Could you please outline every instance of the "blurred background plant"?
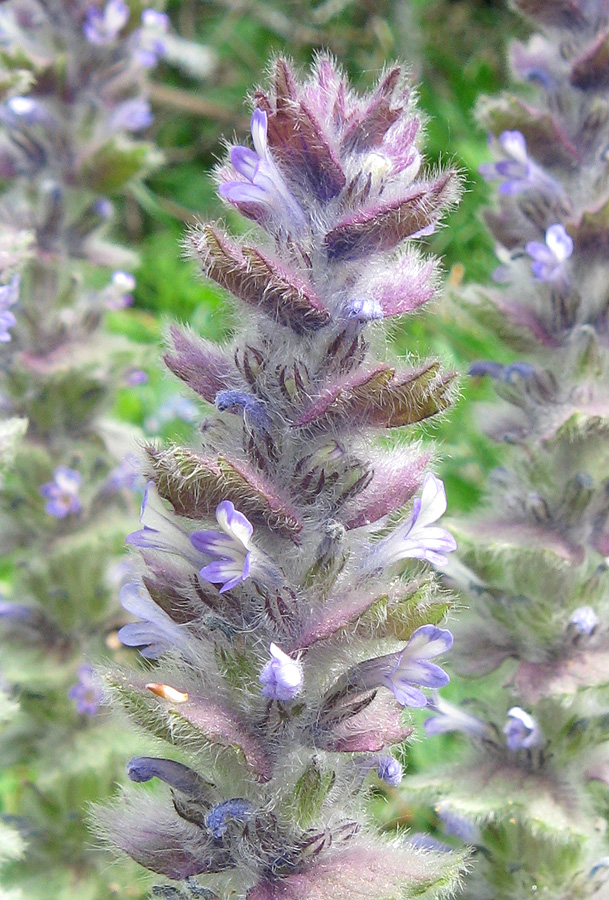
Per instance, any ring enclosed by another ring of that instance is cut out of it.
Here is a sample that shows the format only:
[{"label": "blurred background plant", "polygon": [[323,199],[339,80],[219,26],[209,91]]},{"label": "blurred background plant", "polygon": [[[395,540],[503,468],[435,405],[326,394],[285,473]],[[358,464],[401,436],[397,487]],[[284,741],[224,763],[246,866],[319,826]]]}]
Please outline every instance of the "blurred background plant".
[{"label": "blurred background plant", "polygon": [[[195,409],[177,395],[174,385],[155,365],[166,320],[187,321],[203,336],[216,340],[230,333],[233,324],[218,290],[196,280],[194,264],[183,262],[180,249],[186,223],[221,214],[208,172],[217,162],[219,136],[245,131],[248,115],[243,95],[260,77],[271,54],[287,53],[298,64],[307,65],[315,49],[328,48],[363,89],[373,83],[384,64],[394,59],[406,60],[420,86],[420,108],[429,115],[426,149],[431,162],[456,160],[465,172],[467,192],[460,210],[449,219],[449,227],[428,238],[431,251],[442,254],[453,285],[484,278],[493,269],[492,244],[476,212],[489,193],[475,172],[487,154],[485,133],[473,125],[472,108],[479,92],[495,93],[508,76],[502,47],[510,34],[527,32],[500,2],[431,0],[280,2],[172,0],[165,6],[172,26],[166,31],[161,18],[150,17],[149,39],[140,48],[140,63],[152,54],[157,66],[146,70],[151,108],[138,107],[143,130],[164,153],[165,166],[151,170],[144,185],[138,168],[113,188],[112,236],[137,250],[141,261],[134,289],[124,290],[135,298],[131,308],[104,310],[104,328],[93,333],[118,349],[117,370],[124,373],[113,380],[114,414],[127,427],[135,426],[152,435],[186,440],[192,433]],[[433,427],[432,438],[443,441],[445,457],[442,467],[451,509],[473,507],[486,474],[501,458],[500,452],[476,430],[468,401],[490,395],[487,384],[466,383],[456,412]],[[408,320],[408,349],[419,346],[420,356],[442,356],[448,367],[465,371],[472,358],[493,357],[507,363],[514,357],[508,348],[497,348],[495,337],[484,328],[453,319],[437,303],[431,318],[423,314]],[[113,46],[88,40],[80,26],[90,21],[90,36],[112,27],[102,2],[53,1],[21,4],[27,10],[41,9],[58,22],[69,13],[74,42],[99,61]],[[5,86],[5,98],[27,95],[34,80],[33,94],[47,98],[59,80],[66,56],[60,43],[53,45],[54,63],[48,70],[26,52],[6,68],[22,72],[25,82]],[[125,259],[112,261],[104,277],[82,258],[79,276],[90,292],[108,285],[111,269],[130,269]],[[128,21],[117,37],[134,51],[133,35],[141,31],[144,5],[133,0]],[[2,568],[3,588],[21,600],[11,561]],[[9,778],[13,800],[6,811],[13,812],[24,779]],[[56,849],[64,857],[73,852],[72,844],[59,840]],[[117,873],[109,872],[106,879],[110,891],[119,889]],[[38,213],[52,216],[52,191]],[[43,483],[51,486],[56,467],[47,465]],[[40,701],[36,714],[52,720],[51,710]],[[110,193],[90,183],[91,199]],[[391,338],[403,351],[404,337],[397,328]],[[115,530],[114,550],[120,549],[123,524]],[[73,717],[73,708],[61,694],[65,714]],[[3,26],[4,42],[13,40],[15,32]],[[140,145],[139,131],[131,132],[130,142]],[[108,653],[110,648],[99,645],[90,654]],[[48,822],[59,814],[56,808],[48,808]],[[85,715],[79,720],[84,730],[92,725]],[[237,233],[241,227],[234,216],[229,224]],[[83,605],[79,614],[81,623],[89,620]],[[91,782],[87,789],[91,795],[100,789]],[[82,826],[78,818],[72,822],[74,833]],[[73,221],[85,211],[75,207]],[[89,173],[102,171],[95,163]],[[1,6],[14,9],[14,0]],[[418,766],[416,753],[409,765]],[[60,530],[67,520],[56,520]]]},{"label": "blurred background plant", "polygon": [[[101,898],[120,892],[121,875],[100,852],[93,852],[84,826],[85,804],[113,790],[130,738],[100,707],[101,691],[89,663],[113,651],[116,631],[122,620],[117,600],[124,538],[137,507],[138,463],[133,453],[134,429],[108,418],[119,385],[134,376],[141,352],[123,336],[105,334],[104,316],[130,304],[137,254],[111,241],[116,197],[160,163],[154,144],[141,138],[153,120],[145,92],[147,74],[162,49],[162,38],[169,25],[163,14],[113,0],[97,7],[78,2],[11,0],[0,7],[0,178],[0,248],[3,278],[0,290],[0,403],[5,419],[1,441],[9,452],[0,498],[2,689],[10,710],[1,738],[3,815],[25,847],[22,858],[5,866],[3,885],[20,889],[27,898]],[[124,873],[125,897],[140,893],[132,876]]]},{"label": "blurred background plant", "polygon": [[428,712],[425,729],[438,743],[434,763],[412,780],[403,810],[410,814],[413,794],[431,801],[427,811],[436,836],[450,845],[474,844],[476,863],[464,893],[473,900],[518,900],[529,895],[556,900],[601,900],[609,895],[609,628],[609,506],[607,296],[609,97],[609,5],[605,2],[514,1],[535,28],[532,36],[509,46],[515,90],[479,100],[478,113],[491,136],[489,157],[480,170],[497,191],[484,216],[496,244],[497,265],[487,283],[454,291],[456,315],[494,330],[498,347],[509,346],[517,358],[505,365],[496,352],[469,367],[472,379],[491,381],[500,400],[480,407],[480,425],[505,450],[503,465],[490,474],[483,508],[458,524],[459,551],[445,570],[449,585],[461,588],[466,607],[456,622],[452,664],[459,677]]}]

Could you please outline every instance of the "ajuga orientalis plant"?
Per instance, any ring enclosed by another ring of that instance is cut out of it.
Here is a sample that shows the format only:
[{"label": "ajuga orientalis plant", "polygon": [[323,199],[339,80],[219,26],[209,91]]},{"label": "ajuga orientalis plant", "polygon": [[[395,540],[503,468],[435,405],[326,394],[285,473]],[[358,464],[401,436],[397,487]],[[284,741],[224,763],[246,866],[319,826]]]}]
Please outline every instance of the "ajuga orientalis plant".
[{"label": "ajuga orientalis plant", "polygon": [[0,385],[2,410],[13,431],[28,429],[5,476],[0,502],[0,544],[8,578],[0,604],[2,684],[20,707],[1,736],[2,809],[19,828],[27,846],[25,858],[6,874],[6,885],[19,884],[28,898],[107,898],[117,877],[101,854],[94,853],[83,822],[84,803],[107,795],[114,787],[122,738],[100,707],[101,691],[90,664],[119,647],[115,632],[126,619],[115,598],[118,562],[133,511],[133,487],[138,474],[131,458],[122,459],[133,438],[107,420],[115,394],[137,359],[131,346],[103,331],[105,311],[128,304],[135,281],[130,271],[134,255],[107,240],[115,214],[112,200],[156,163],[158,152],[140,136],[153,120],[144,92],[147,72],[159,56],[168,20],[156,10],[133,11],[121,0],[98,4],[60,0],[11,0],[0,6],[0,174],[5,188],[0,196],[0,234],[20,233],[29,251],[20,274],[9,272],[0,292]]},{"label": "ajuga orientalis plant", "polygon": [[[234,340],[217,345],[173,326],[165,363],[208,405],[197,446],[148,447],[149,483],[139,529],[127,541],[141,553],[140,578],[122,588],[122,605],[139,619],[118,633],[124,644],[138,648],[150,664],[107,674],[109,692],[140,728],[171,745],[161,757],[137,756],[127,766],[132,785],[114,805],[98,811],[99,825],[110,843],[167,880],[154,890],[161,897],[321,900],[331,894],[350,900],[445,896],[454,886],[464,856],[421,848],[404,834],[384,839],[367,820],[366,795],[374,784],[398,785],[403,769],[391,750],[412,732],[404,708],[426,706],[426,689],[443,687],[448,677],[434,660],[451,647],[452,634],[440,625],[448,605],[429,568],[456,548],[453,537],[438,522],[447,507],[443,484],[428,468],[429,457],[416,442],[376,440],[442,412],[450,402],[452,376],[443,374],[435,360],[400,366],[386,359],[382,320],[412,314],[434,295],[437,265],[417,251],[416,238],[430,232],[460,192],[455,171],[421,172],[420,122],[401,66],[388,68],[371,94],[357,96],[330,59],[322,55],[305,81],[281,58],[274,64],[271,91],[255,91],[251,124],[253,147],[236,145],[218,171],[219,193],[256,229],[238,241],[219,224],[200,224],[186,242],[204,271],[240,304]],[[157,779],[156,791],[141,785]]]},{"label": "ajuga orientalis plant", "polygon": [[609,716],[609,442],[609,373],[607,259],[609,240],[609,56],[609,3],[592,0],[518,0],[513,4],[540,30],[526,43],[514,43],[510,56],[515,77],[529,85],[526,92],[485,101],[480,110],[496,160],[483,166],[482,175],[498,185],[498,201],[486,216],[501,263],[492,288],[476,288],[467,297],[469,311],[517,354],[509,366],[486,360],[472,365],[471,376],[493,378],[502,403],[484,409],[484,427],[493,438],[509,446],[503,466],[492,475],[487,508],[468,527],[447,572],[465,592],[469,612],[459,620],[452,659],[456,670],[471,679],[458,688],[469,700],[457,707],[439,699],[426,725],[427,733],[462,732],[467,749],[458,766],[418,777],[417,787],[439,800],[438,813],[447,831],[478,847],[477,861],[463,896],[475,900],[518,900],[532,896],[558,900],[601,900],[609,895]]}]

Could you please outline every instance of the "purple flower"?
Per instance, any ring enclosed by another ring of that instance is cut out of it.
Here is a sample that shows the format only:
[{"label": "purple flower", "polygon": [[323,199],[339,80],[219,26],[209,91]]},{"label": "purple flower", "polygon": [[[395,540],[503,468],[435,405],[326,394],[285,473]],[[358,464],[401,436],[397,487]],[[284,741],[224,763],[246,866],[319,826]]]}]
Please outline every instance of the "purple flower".
[{"label": "purple flower", "polygon": [[161,500],[156,492],[153,482],[149,482],[145,487],[139,520],[143,527],[139,530],[128,535],[125,542],[130,546],[173,554],[181,557],[188,561],[196,570],[200,562],[200,558],[193,548],[189,537],[172,519],[167,516]]},{"label": "purple flower", "polygon": [[78,671],[78,682],[68,690],[68,697],[75,701],[76,707],[79,714],[92,716],[96,715],[99,710],[103,696],[101,685],[93,669],[87,665],[82,665]]},{"label": "purple flower", "polygon": [[526,140],[520,131],[503,131],[496,141],[506,158],[496,163],[486,163],[481,165],[478,171],[486,181],[501,181],[499,192],[508,195],[512,195],[535,188],[545,188],[555,193],[560,191],[559,185],[528,157]]},{"label": "purple flower", "polygon": [[425,560],[436,565],[444,565],[447,561],[446,554],[455,550],[457,545],[452,535],[444,529],[433,525],[444,513],[447,507],[446,496],[443,482],[431,473],[427,473],[424,480],[421,497],[415,499],[411,519],[379,542],[371,547],[364,559],[364,567],[369,568],[387,568],[407,558],[416,558]]},{"label": "purple flower", "polygon": [[426,720],[424,724],[425,731],[428,736],[452,732],[461,732],[472,737],[480,738],[490,734],[489,727],[487,723],[480,719],[465,712],[461,709],[436,696],[428,705],[436,715]]},{"label": "purple flower", "polygon": [[509,750],[516,751],[523,749],[530,749],[542,746],[545,742],[541,731],[535,719],[520,707],[513,707],[507,712],[508,720],[504,727],[503,732],[506,738],[506,744]]},{"label": "purple flower", "polygon": [[45,108],[36,100],[29,96],[15,96],[6,101],[6,108],[12,118],[20,121],[28,125],[33,125],[41,123],[48,117]]},{"label": "purple flower", "polygon": [[200,570],[201,578],[215,584],[221,584],[220,593],[227,591],[244,581],[250,575],[251,561],[250,542],[253,532],[253,527],[246,517],[236,510],[231,501],[223,501],[217,506],[215,515],[222,531],[211,530],[197,531],[191,534],[192,545],[199,551],[218,558]]},{"label": "purple flower", "polygon": [[136,278],[130,273],[122,270],[118,270],[112,273],[110,285],[104,289],[103,298],[106,305],[109,309],[118,310],[132,305],[133,301],[133,297],[131,293],[136,288]]},{"label": "purple flower", "polygon": [[91,43],[97,45],[103,45],[111,43],[116,39],[119,33],[127,23],[130,14],[128,5],[122,0],[109,0],[102,12],[97,6],[92,6],[87,9],[83,29],[86,39]]},{"label": "purple flower", "polygon": [[271,659],[265,665],[259,677],[259,681],[263,685],[262,696],[275,700],[292,701],[300,691],[303,683],[303,675],[300,663],[292,658],[284,652],[275,644],[271,642],[270,647]]},{"label": "purple flower", "polygon": [[142,481],[142,467],[139,459],[134,453],[127,453],[117,468],[111,471],[108,477],[107,484],[108,489],[112,491],[129,490],[134,490],[139,482],[137,481]]},{"label": "purple flower", "polygon": [[554,224],[546,230],[545,243],[531,241],[526,244],[525,248],[528,255],[534,260],[531,266],[533,274],[537,280],[546,282],[559,280],[565,277],[565,271],[564,262],[571,257],[573,250],[573,241],[561,224]]},{"label": "purple flower", "polygon": [[247,800],[239,798],[235,798],[226,801],[211,808],[205,818],[205,825],[211,832],[214,838],[219,839],[226,833],[230,819],[239,822],[245,822],[252,817],[252,806]]},{"label": "purple flower", "polygon": [[214,404],[219,411],[229,411],[233,413],[242,413],[246,425],[257,431],[264,431],[269,429],[271,421],[263,403],[257,398],[242,391],[234,390],[219,391],[214,400]]},{"label": "purple flower", "polygon": [[570,617],[569,622],[579,634],[589,636],[593,634],[599,623],[599,619],[592,607],[587,606],[577,608]]},{"label": "purple flower", "polygon": [[108,198],[102,197],[96,200],[94,204],[94,210],[101,219],[108,220],[114,215],[114,206]]},{"label": "purple flower", "polygon": [[199,794],[204,783],[199,775],[189,767],[176,761],[164,758],[140,757],[133,757],[127,765],[127,774],[131,781],[138,783],[146,783],[153,778],[157,778],[180,792],[194,796]]},{"label": "purple flower", "polygon": [[391,786],[396,787],[401,783],[403,776],[403,770],[401,764],[392,756],[388,754],[384,754],[377,758],[376,765],[379,779]]},{"label": "purple flower", "polygon": [[444,805],[438,805],[435,810],[442,823],[444,832],[448,835],[453,835],[466,843],[471,845],[479,843],[481,839],[480,830],[475,823]]},{"label": "purple flower", "polygon": [[137,62],[144,68],[153,68],[165,53],[165,47],[164,36],[169,32],[170,22],[169,17],[165,14],[152,9],[144,9],[141,18],[142,25],[134,36],[134,56]]},{"label": "purple flower", "polygon": [[127,583],[120,589],[119,599],[123,608],[141,620],[124,626],[118,631],[118,639],[127,647],[138,647],[141,655],[148,659],[156,659],[174,647],[188,654],[188,636],[161,608],[156,605],[142,586],[137,583]]},{"label": "purple flower", "polygon": [[250,218],[263,219],[269,216],[289,225],[289,230],[302,230],[306,223],[303,211],[291,195],[281,175],[270,156],[267,141],[267,115],[265,111],[256,109],[251,118],[251,131],[255,150],[240,145],[232,148],[230,155],[231,162],[235,170],[246,180],[242,181],[229,180],[220,184],[219,191],[221,196],[238,207],[245,214],[251,213]]},{"label": "purple flower", "polygon": [[16,324],[15,316],[10,312],[9,308],[16,303],[19,296],[20,276],[16,274],[11,279],[9,283],[0,287],[0,342],[8,342],[12,339],[8,330]]},{"label": "purple flower", "polygon": [[129,386],[138,386],[149,383],[149,375],[144,370],[136,368],[131,368],[126,372],[124,377],[125,383]]},{"label": "purple flower", "polygon": [[398,656],[393,669],[382,678],[382,683],[392,691],[400,705],[422,708],[428,705],[427,697],[416,685],[436,689],[449,683],[449,678],[442,668],[428,660],[449,650],[453,643],[452,634],[447,630],[431,625],[425,625],[417,628],[402,651]]},{"label": "purple flower", "polygon": [[110,119],[110,128],[115,131],[121,131],[136,132],[147,129],[154,121],[149,102],[140,98],[133,98],[120,103],[114,110]]},{"label": "purple flower", "polygon": [[40,494],[47,499],[45,510],[48,514],[58,518],[64,518],[72,514],[77,514],[82,508],[78,495],[83,480],[80,473],[67,467],[58,466],[53,473],[53,481],[47,483],[40,488]]}]

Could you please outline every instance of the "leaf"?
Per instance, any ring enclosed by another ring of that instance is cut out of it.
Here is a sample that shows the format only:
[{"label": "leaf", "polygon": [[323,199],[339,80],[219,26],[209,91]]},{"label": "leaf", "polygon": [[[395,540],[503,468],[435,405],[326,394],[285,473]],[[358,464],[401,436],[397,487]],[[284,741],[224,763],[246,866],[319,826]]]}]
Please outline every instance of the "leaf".
[{"label": "leaf", "polygon": [[300,827],[305,828],[319,816],[324,801],[335,781],[335,774],[333,769],[324,768],[318,757],[314,756],[305,770],[296,783],[291,804],[296,821]]},{"label": "leaf", "polygon": [[421,368],[395,374],[395,369],[380,365],[372,370],[357,370],[342,381],[330,386],[296,419],[295,427],[339,421],[351,428],[365,424],[388,428],[398,427],[419,422],[447,408],[451,401],[450,385],[455,375],[440,376],[438,362],[433,362]]},{"label": "leaf", "polygon": [[189,241],[195,256],[201,263],[205,274],[245,303],[261,310],[274,319],[300,333],[321,327],[330,321],[330,314],[310,286],[295,272],[289,271],[255,247],[241,246],[231,241],[226,235],[210,225],[202,225],[190,232]]},{"label": "leaf", "polygon": [[404,196],[345,218],[324,236],[324,245],[330,261],[347,261],[376,253],[390,251],[407,238],[436,222],[442,211],[456,201],[459,191],[457,174],[455,170],[442,173],[432,181],[416,183]]},{"label": "leaf", "polygon": [[365,843],[355,838],[346,849],[335,848],[329,853],[321,853],[302,871],[273,881],[264,879],[247,893],[247,900],[331,900],[406,900],[413,897],[430,898],[450,895],[464,863],[464,853],[437,853],[415,849],[403,840],[384,842],[379,839],[367,838]]},{"label": "leaf", "polygon": [[213,459],[205,457],[188,448],[175,445],[164,450],[149,446],[147,452],[156,486],[160,496],[169,501],[177,513],[193,519],[199,519],[213,515],[217,505],[224,500],[231,500],[239,511],[243,513],[254,523],[261,523],[282,536],[295,542],[303,526],[295,511],[281,498],[275,489],[259,473],[255,472],[244,463],[232,461],[223,456]]},{"label": "leaf", "polygon": [[96,149],[94,153],[82,162],[79,174],[80,179],[89,189],[104,195],[110,195],[120,192],[129,181],[137,177],[142,177],[161,164],[162,157],[152,144],[142,142],[134,143],[121,136]]}]

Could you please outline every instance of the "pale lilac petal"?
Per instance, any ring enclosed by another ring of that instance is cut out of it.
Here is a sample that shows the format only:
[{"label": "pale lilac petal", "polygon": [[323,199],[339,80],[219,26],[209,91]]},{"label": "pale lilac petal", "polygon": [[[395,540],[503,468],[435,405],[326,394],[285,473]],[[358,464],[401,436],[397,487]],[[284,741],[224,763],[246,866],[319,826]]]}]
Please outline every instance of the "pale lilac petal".
[{"label": "pale lilac petal", "polygon": [[431,473],[427,473],[424,480],[421,496],[421,503],[420,512],[416,522],[417,527],[423,527],[438,520],[446,511],[447,507],[447,501],[443,481]]},{"label": "pale lilac petal", "polygon": [[252,114],[251,123],[251,132],[254,145],[256,152],[260,158],[265,157],[267,152],[267,134],[268,124],[266,112],[257,108]]},{"label": "pale lilac petal", "polygon": [[448,651],[453,645],[453,636],[449,630],[440,628],[433,625],[423,625],[416,629],[409,640],[407,644],[405,652],[410,656],[420,659],[429,659]]},{"label": "pale lilac petal", "polygon": [[546,242],[547,246],[558,262],[563,262],[571,256],[573,251],[573,241],[561,224],[554,224],[547,229],[546,236]]},{"label": "pale lilac petal", "polygon": [[246,147],[240,145],[232,148],[230,152],[230,158],[233,166],[239,174],[248,179],[248,181],[253,182],[259,167],[260,159],[255,152]]},{"label": "pale lilac petal", "polygon": [[498,142],[507,155],[521,164],[526,164],[528,160],[526,140],[520,131],[515,130],[513,131],[505,131],[500,134],[498,138]]},{"label": "pale lilac petal", "polygon": [[386,685],[392,692],[400,705],[416,708],[425,708],[427,705],[427,698],[423,692],[415,686],[411,685],[406,682],[401,682],[397,683],[388,680]]},{"label": "pale lilac petal", "polygon": [[253,533],[253,528],[246,516],[236,510],[232,502],[228,501],[222,501],[216,509],[215,515],[219,525],[226,534],[232,535],[238,540],[247,548]]},{"label": "pale lilac petal", "polygon": [[394,684],[413,683],[417,684],[421,686],[436,689],[446,686],[450,681],[449,677],[440,666],[427,660],[421,659],[410,659],[406,658],[399,664],[399,668],[391,677]]}]

